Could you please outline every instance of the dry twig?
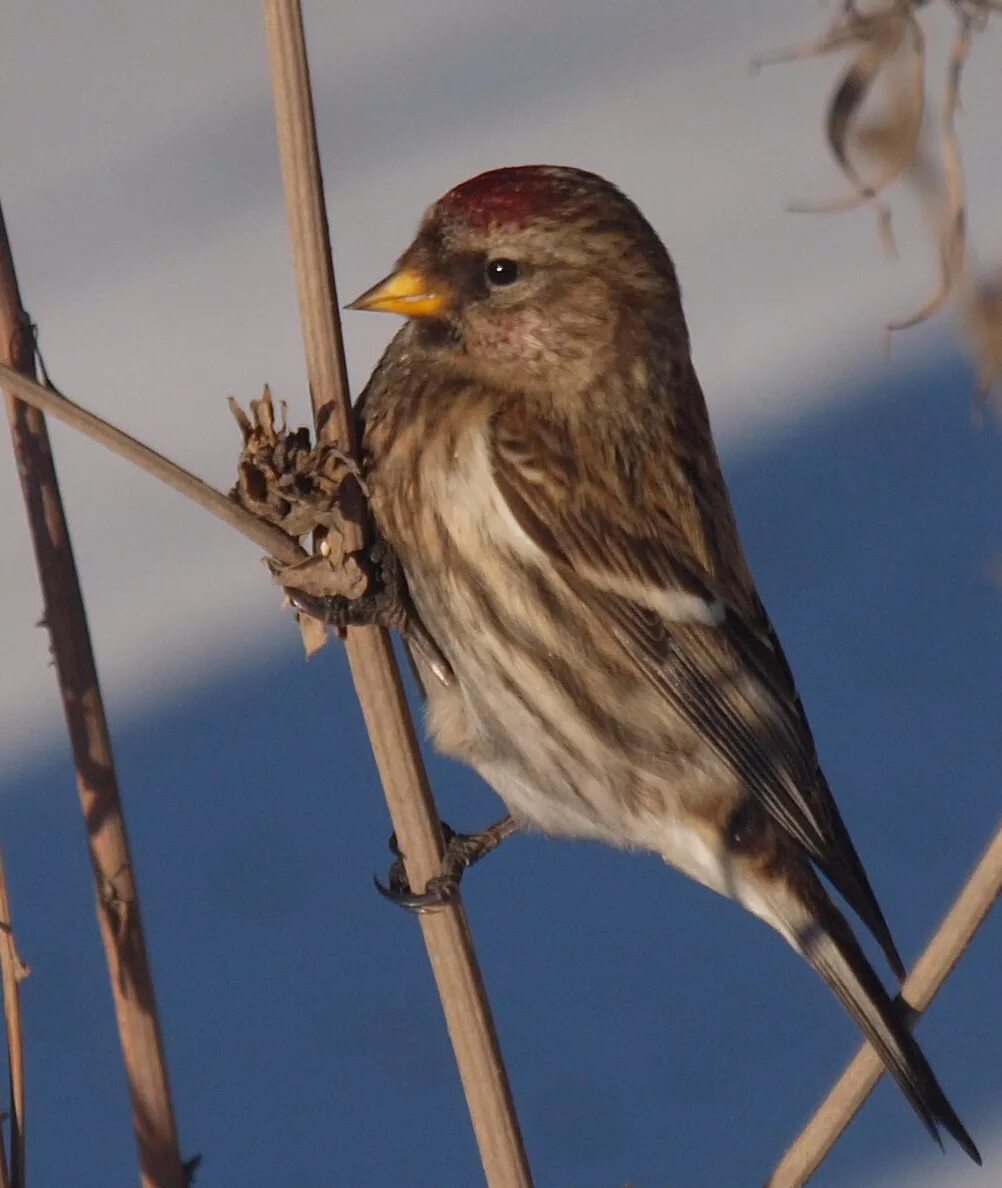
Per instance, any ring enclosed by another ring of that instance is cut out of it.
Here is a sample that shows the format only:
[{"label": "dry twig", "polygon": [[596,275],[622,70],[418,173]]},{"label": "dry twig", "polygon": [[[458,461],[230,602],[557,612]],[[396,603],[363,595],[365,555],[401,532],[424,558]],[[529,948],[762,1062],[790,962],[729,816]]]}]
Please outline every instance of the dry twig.
[{"label": "dry twig", "polygon": [[203,508],[265,550],[270,556],[290,565],[303,561],[309,555],[283,531],[246,510],[236,501],[213,488],[190,472],[63,395],[0,363],[0,387],[21,402],[51,416],[128,461]]},{"label": "dry twig", "polygon": [[[264,6],[284,188],[292,242],[309,382],[321,442],[333,441],[353,456],[356,446],[346,377],[300,7],[296,0],[265,0]],[[531,1179],[498,1042],[462,905],[456,901],[440,912],[419,917],[489,1185],[524,1188]],[[420,889],[438,871],[443,851],[441,832],[388,636],[384,630],[370,627],[349,629],[346,649],[397,837],[404,853],[410,886]]]},{"label": "dry twig", "polygon": [[[58,675],[97,890],[98,919],[106,955],[132,1109],[133,1125],[139,1153],[142,1184],[147,1188],[184,1188],[187,1178],[179,1151],[151,975],[141,925],[137,894],[107,726],[74,559],[43,414],[13,397],[8,387],[6,405],[45,605],[45,615]],[[6,227],[0,210],[0,358],[29,377],[34,373],[35,344],[31,324],[22,306]]]},{"label": "dry twig", "polygon": [[0,855],[0,968],[2,979],[8,1053],[10,1096],[9,1129],[10,1133],[10,1160],[9,1164],[0,1138],[0,1188],[25,1188],[25,1088],[22,1020],[19,984],[31,972],[18,955],[14,937],[13,924],[3,860]]},{"label": "dry twig", "polygon": [[[1000,828],[904,984],[902,994],[917,1016],[926,1010],[969,944],[1002,890],[1002,832]],[[862,1047],[810,1121],[785,1154],[768,1181],[767,1188],[799,1188],[812,1175],[864,1102],[885,1070],[882,1060],[867,1042]]]}]

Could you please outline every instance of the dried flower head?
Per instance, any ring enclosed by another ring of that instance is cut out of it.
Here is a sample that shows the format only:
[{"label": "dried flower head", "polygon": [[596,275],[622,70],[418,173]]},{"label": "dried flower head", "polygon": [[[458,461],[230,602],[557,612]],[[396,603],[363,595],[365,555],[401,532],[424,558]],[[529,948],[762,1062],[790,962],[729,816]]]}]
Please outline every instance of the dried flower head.
[{"label": "dried flower head", "polygon": [[[345,546],[350,529],[363,523],[365,488],[357,464],[333,444],[312,442],[309,429],[288,430],[284,403],[280,422],[276,418],[270,390],[266,385],[261,399],[251,401],[249,417],[232,396],[228,402],[243,436],[237,482],[229,494],[239,505],[294,537],[313,536],[314,556],[292,566],[268,557],[268,567],[281,587],[316,597],[339,595],[354,599],[368,591],[369,576],[363,555]],[[301,619],[307,653],[312,653],[327,638],[325,628],[313,619]]]}]

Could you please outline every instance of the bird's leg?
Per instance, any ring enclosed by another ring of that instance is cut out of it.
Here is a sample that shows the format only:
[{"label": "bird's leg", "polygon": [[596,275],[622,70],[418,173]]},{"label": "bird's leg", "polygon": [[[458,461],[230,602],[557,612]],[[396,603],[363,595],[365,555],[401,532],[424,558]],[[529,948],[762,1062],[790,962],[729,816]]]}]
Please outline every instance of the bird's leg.
[{"label": "bird's leg", "polygon": [[482,831],[470,834],[455,833],[445,822],[441,823],[446,844],[439,874],[429,880],[423,893],[417,894],[411,891],[394,834],[390,840],[390,848],[398,857],[390,869],[387,887],[375,879],[376,887],[385,898],[412,912],[423,914],[443,908],[456,899],[462,877],[467,868],[473,865],[495,849],[519,828],[509,814]]},{"label": "bird's leg", "polygon": [[348,627],[377,626],[395,630],[417,650],[435,675],[444,684],[450,684],[453,678],[450,666],[414,611],[401,565],[393,550],[379,538],[368,550],[368,559],[371,572],[370,588],[365,594],[352,598],[342,595],[316,595],[292,588],[286,588],[285,592],[292,606],[300,613],[319,620],[342,633]]}]

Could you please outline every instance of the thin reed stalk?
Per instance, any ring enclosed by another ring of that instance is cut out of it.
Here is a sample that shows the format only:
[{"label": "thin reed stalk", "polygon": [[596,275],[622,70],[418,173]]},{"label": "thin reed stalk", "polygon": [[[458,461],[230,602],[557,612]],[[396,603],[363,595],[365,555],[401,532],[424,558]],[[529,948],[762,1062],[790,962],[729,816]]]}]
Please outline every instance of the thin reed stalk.
[{"label": "thin reed stalk", "polygon": [[[110,737],[95,666],[84,607],[44,415],[7,392],[4,396],[44,600],[45,612],[73,756],[95,882],[99,928],[104,946],[129,1091],[143,1188],[184,1188],[187,1177],[180,1155],[152,982],[140,916],[138,896],[114,767]],[[34,377],[35,344],[30,320],[23,307],[4,219],[0,208],[0,359],[28,377]]]},{"label": "thin reed stalk", "polygon": [[[318,429],[348,452],[355,446],[327,222],[300,5],[296,0],[263,0],[280,155],[302,323],[307,372]],[[458,901],[440,912],[419,918],[488,1182],[491,1188],[524,1188],[531,1178],[493,1021],[463,908]],[[388,635],[380,628],[349,629],[346,643],[351,669],[396,834],[406,860],[407,877],[414,888],[421,888],[438,870],[443,851],[441,831]]]},{"label": "thin reed stalk", "polygon": [[[1002,831],[1000,827],[903,986],[903,997],[918,1015],[926,1010],[968,946],[1002,890]],[[803,1130],[786,1152],[769,1179],[767,1188],[800,1188],[816,1170],[863,1104],[886,1069],[870,1043],[865,1043]]]},{"label": "thin reed stalk", "polygon": [[9,1120],[10,1152],[9,1163],[0,1138],[0,1188],[25,1188],[25,1083],[22,1016],[20,998],[20,983],[30,972],[21,959],[16,946],[4,864],[0,854],[0,974],[2,978],[3,1000],[7,1039],[10,1098]]}]

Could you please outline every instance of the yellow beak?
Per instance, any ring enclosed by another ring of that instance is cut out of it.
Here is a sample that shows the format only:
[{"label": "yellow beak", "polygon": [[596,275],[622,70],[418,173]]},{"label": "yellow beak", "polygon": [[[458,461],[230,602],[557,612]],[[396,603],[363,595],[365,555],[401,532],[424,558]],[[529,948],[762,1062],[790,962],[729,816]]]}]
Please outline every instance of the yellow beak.
[{"label": "yellow beak", "polygon": [[394,273],[368,290],[348,305],[348,309],[396,313],[409,317],[428,318],[442,317],[449,307],[451,295],[447,287],[441,284],[432,284],[426,276],[416,269],[405,267]]}]

